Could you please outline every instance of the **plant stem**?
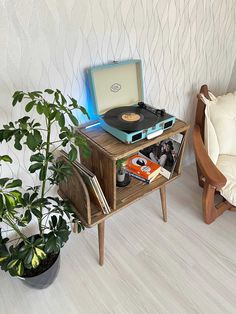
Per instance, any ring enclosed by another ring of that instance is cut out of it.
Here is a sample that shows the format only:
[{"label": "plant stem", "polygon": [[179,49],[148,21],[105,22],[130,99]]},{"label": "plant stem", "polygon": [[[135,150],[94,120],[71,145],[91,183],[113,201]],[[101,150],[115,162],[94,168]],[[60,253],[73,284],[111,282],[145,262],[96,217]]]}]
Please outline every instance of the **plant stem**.
[{"label": "plant stem", "polygon": [[[48,166],[49,158],[50,142],[51,132],[51,122],[49,118],[47,121],[47,128],[48,130],[47,135],[46,144],[45,161],[46,159],[45,166],[45,177],[42,184],[41,197],[42,198],[44,198],[46,185],[47,177]],[[39,218],[39,231],[41,236],[43,237],[42,222],[42,218]],[[40,209],[41,214],[43,214],[43,207],[41,204]]]},{"label": "plant stem", "polygon": [[9,217],[5,216],[4,218],[7,222],[8,225],[11,226],[12,230],[13,228],[14,230],[20,237],[20,238],[24,240],[25,242],[30,243],[27,238],[20,230],[15,224],[16,223],[13,223]]},{"label": "plant stem", "polygon": [[53,149],[51,153],[56,152],[54,151],[58,150],[58,148],[62,146],[61,144],[59,145],[55,148]]}]

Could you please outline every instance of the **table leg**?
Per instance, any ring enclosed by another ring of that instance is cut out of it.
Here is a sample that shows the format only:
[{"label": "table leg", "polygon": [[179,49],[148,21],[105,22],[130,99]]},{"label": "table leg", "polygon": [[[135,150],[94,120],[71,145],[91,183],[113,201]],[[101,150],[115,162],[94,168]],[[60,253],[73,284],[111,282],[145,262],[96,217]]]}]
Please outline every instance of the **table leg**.
[{"label": "table leg", "polygon": [[98,234],[99,250],[99,263],[102,267],[104,263],[104,235],[105,223],[104,221],[98,224]]},{"label": "table leg", "polygon": [[162,206],[162,210],[163,218],[164,222],[167,222],[167,214],[166,199],[166,192],[165,185],[161,187],[160,190],[161,202]]}]

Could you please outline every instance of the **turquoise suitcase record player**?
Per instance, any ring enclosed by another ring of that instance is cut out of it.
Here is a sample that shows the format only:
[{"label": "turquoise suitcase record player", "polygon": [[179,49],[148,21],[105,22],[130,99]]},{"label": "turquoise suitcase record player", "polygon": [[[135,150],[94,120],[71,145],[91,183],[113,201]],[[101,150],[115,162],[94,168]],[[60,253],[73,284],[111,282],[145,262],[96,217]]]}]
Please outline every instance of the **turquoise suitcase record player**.
[{"label": "turquoise suitcase record player", "polygon": [[88,69],[88,78],[90,90],[94,107],[95,114],[99,117],[100,123],[102,128],[123,142],[130,144],[146,138],[150,139],[162,134],[163,131],[171,127],[175,122],[175,117],[168,114],[164,110],[157,109],[149,106],[144,103],[142,74],[142,69],[141,60],[128,60],[130,61],[115,62],[105,65],[92,67]]}]

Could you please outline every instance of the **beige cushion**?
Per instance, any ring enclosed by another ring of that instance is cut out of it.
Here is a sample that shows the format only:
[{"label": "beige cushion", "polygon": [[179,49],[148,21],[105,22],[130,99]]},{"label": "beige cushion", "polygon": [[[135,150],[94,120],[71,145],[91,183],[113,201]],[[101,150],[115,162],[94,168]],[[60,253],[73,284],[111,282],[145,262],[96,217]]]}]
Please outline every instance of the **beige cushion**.
[{"label": "beige cushion", "polygon": [[219,170],[223,173],[227,180],[227,182],[220,192],[223,197],[229,202],[233,205],[236,206],[236,154],[235,156],[231,155],[219,155],[219,157],[216,165]]},{"label": "beige cushion", "polygon": [[206,105],[205,114],[205,134],[204,136],[206,148],[211,159],[216,164],[219,154],[228,155],[236,155],[236,144],[235,146],[236,138],[236,92],[221,96],[217,97],[216,98],[213,94],[209,93],[211,100],[206,99],[203,95],[200,95],[201,98]]}]

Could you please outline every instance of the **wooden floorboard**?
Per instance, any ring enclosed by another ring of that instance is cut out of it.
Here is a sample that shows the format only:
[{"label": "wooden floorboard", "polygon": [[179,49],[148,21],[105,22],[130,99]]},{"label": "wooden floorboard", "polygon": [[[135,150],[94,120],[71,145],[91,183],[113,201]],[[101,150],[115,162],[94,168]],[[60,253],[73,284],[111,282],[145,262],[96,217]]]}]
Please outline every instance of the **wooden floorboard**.
[{"label": "wooden floorboard", "polygon": [[201,210],[201,190],[198,186],[195,166],[191,165],[184,169],[181,177],[167,186],[168,223],[164,223],[162,219],[161,205],[159,191],[155,191],[112,217],[106,222],[105,239],[105,263],[103,267],[98,265],[97,228],[87,229],[82,235],[72,235],[70,240],[62,251],[61,258],[61,267],[58,277],[52,286],[45,290],[38,291],[27,288],[18,280],[12,278],[0,271],[0,314],[43,314],[114,313],[124,314],[141,313],[205,313],[209,314],[226,313],[236,313],[236,212],[226,212],[211,225],[207,225],[203,222]]}]

